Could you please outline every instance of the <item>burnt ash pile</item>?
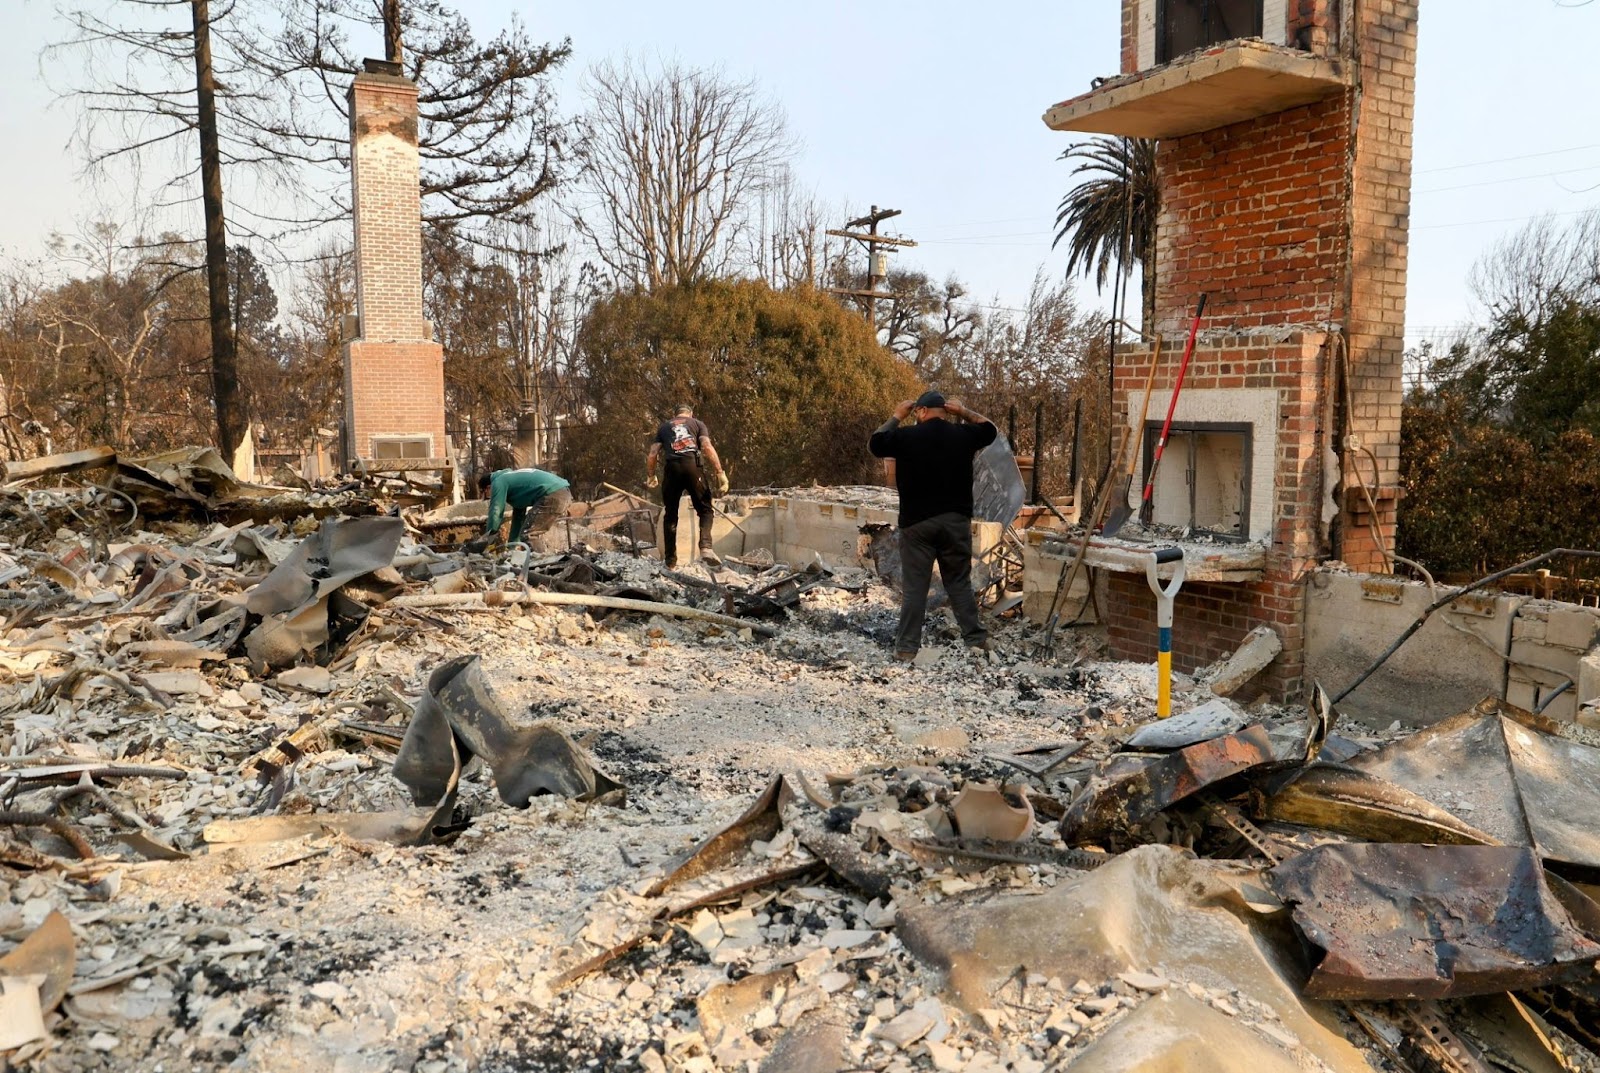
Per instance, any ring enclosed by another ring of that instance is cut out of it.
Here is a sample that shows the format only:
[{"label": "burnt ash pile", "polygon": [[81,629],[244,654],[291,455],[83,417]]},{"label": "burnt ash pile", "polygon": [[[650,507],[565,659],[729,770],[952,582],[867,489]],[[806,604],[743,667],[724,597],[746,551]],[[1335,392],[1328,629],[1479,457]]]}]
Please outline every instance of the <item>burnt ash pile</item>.
[{"label": "burnt ash pile", "polygon": [[28,517],[0,528],[0,1000],[8,1061],[35,1069],[773,1070],[1328,1069],[1593,1069],[1600,929],[1590,897],[1600,842],[1582,794],[1600,778],[1599,752],[1568,728],[1493,702],[1421,732],[1342,732],[1330,707],[1237,706],[1211,693],[1206,674],[1178,681],[1177,718],[1155,721],[1153,668],[1092,661],[1092,644],[1063,632],[1053,653],[1022,622],[996,621],[997,652],[971,654],[937,615],[917,665],[888,658],[895,597],[866,570],[791,569],[759,558],[667,573],[617,539],[608,548],[490,556],[441,553],[405,518],[321,518],[291,513],[280,518],[136,523],[110,512],[65,525]]}]

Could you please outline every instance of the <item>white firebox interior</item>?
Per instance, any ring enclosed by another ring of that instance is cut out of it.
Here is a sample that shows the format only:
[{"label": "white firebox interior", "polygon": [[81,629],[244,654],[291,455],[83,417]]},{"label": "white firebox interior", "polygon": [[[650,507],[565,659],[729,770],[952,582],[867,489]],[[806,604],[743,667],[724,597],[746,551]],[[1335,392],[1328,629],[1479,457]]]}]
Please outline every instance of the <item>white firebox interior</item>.
[{"label": "white firebox interior", "polygon": [[[1278,397],[1274,389],[1185,389],[1180,396],[1174,418],[1175,431],[1169,439],[1153,493],[1153,522],[1166,525],[1189,526],[1226,534],[1234,531],[1243,512],[1249,512],[1243,537],[1256,541],[1269,541],[1273,523],[1274,483],[1277,453]],[[1130,407],[1129,421],[1137,455],[1137,476],[1132,492],[1135,508],[1146,479],[1145,437],[1134,425],[1138,420],[1137,407]],[[1158,431],[1171,399],[1170,391],[1153,393],[1148,417]]]}]

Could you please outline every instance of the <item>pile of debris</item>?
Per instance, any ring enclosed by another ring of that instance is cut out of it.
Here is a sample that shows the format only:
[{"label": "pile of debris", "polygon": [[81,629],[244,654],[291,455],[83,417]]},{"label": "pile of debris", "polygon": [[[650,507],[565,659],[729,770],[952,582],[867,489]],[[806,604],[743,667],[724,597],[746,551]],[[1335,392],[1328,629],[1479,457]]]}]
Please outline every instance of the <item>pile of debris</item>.
[{"label": "pile of debris", "polygon": [[617,549],[484,556],[441,553],[400,516],[135,525],[84,516],[75,528],[17,519],[0,528],[0,1041],[9,1061],[47,1070],[256,1066],[284,1069],[1011,1070],[1595,1069],[1600,1020],[1600,822],[1589,817],[1600,751],[1580,730],[1493,702],[1418,732],[1337,727],[1333,708],[1233,703],[1263,661],[1250,655],[1178,685],[1178,717],[1155,721],[1153,669],[1040,651],[1026,624],[996,623],[997,652],[969,653],[937,615],[916,665],[889,660],[894,595],[864,570],[786,567],[760,555],[677,571]]}]

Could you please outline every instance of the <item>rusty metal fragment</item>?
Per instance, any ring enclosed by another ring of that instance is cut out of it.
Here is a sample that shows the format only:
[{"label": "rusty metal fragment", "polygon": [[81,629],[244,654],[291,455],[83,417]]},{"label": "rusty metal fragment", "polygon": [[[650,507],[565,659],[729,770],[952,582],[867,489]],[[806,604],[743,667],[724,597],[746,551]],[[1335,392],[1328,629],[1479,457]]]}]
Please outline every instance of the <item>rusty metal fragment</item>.
[{"label": "rusty metal fragment", "polygon": [[40,984],[40,1006],[45,1013],[53,1010],[61,1001],[74,974],[76,963],[76,943],[70,923],[59,911],[52,910],[41,923],[23,942],[0,959],[0,976],[44,976],[44,982]]},{"label": "rusty metal fragment", "polygon": [[60,912],[53,910],[21,944],[0,959],[0,1050],[7,1050],[43,1038],[46,1032],[43,1017],[61,1002],[73,977],[76,964],[76,942],[70,924]]},{"label": "rusty metal fragment", "polygon": [[1275,762],[1272,746],[1265,728],[1258,724],[1224,737],[1203,741],[1166,754],[1118,753],[1104,761],[1062,819],[1060,830],[1070,843],[1081,844],[1119,838],[1170,806],[1214,784],[1251,769]]},{"label": "rusty metal fragment", "polygon": [[674,887],[724,866],[741,856],[757,841],[770,841],[781,828],[780,806],[784,797],[793,797],[793,791],[787,788],[783,775],[774,775],[754,802],[741,816],[694,847],[647,890],[645,896],[657,896]]},{"label": "rusty metal fragment", "polygon": [[1255,809],[1258,818],[1301,825],[1378,842],[1451,844],[1456,845],[1496,845],[1500,840],[1468,824],[1416,794],[1377,777],[1349,767],[1334,765],[1316,765],[1305,770],[1297,779],[1260,802]]},{"label": "rusty metal fragment", "polygon": [[1546,875],[1535,852],[1522,847],[1355,844],[1320,846],[1267,872],[1272,891],[1293,907],[1293,924],[1307,945],[1323,952],[1304,990],[1308,997],[1326,999],[1412,999],[1481,995],[1574,980],[1592,973],[1600,948],[1584,931],[1600,935],[1600,909],[1559,878]]},{"label": "rusty metal fragment", "polygon": [[1600,873],[1600,811],[1593,807],[1593,787],[1600,784],[1600,749],[1558,735],[1550,720],[1492,698],[1370,755],[1355,758],[1349,766],[1393,783],[1464,820],[1503,844],[1533,846],[1540,856],[1576,876]]}]

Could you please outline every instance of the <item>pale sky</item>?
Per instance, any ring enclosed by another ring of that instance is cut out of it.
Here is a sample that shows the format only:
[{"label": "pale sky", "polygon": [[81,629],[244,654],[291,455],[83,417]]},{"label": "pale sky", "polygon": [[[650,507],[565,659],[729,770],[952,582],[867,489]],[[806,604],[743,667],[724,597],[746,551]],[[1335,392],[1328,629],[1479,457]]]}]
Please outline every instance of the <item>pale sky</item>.
[{"label": "pale sky", "polygon": [[[899,255],[901,265],[961,277],[980,302],[1020,305],[1038,268],[1059,274],[1065,258],[1049,249],[1055,207],[1069,168],[1056,158],[1072,139],[1046,129],[1039,117],[1050,104],[1085,90],[1093,76],[1115,73],[1118,0],[846,3],[834,0],[780,6],[715,0],[591,0],[587,4],[456,0],[485,37],[517,11],[536,39],[571,38],[576,54],[559,87],[562,108],[577,110],[576,76],[593,60],[629,53],[675,57],[691,65],[720,65],[734,76],[752,76],[785,108],[801,146],[795,170],[824,200],[863,214],[870,203],[905,210],[891,225],[921,245]],[[1600,4],[1575,5],[1573,0],[1421,0],[1408,322],[1411,339],[1443,333],[1473,314],[1465,279],[1472,262],[1497,239],[1538,213],[1574,214],[1600,203],[1600,132],[1592,113],[1600,94],[1600,66],[1591,54],[1600,34]],[[39,50],[64,33],[49,2],[0,0],[9,13],[0,42],[0,134],[12,164],[0,176],[0,254],[34,256],[51,229],[67,230],[96,212],[69,142],[75,115],[41,83]]]}]

